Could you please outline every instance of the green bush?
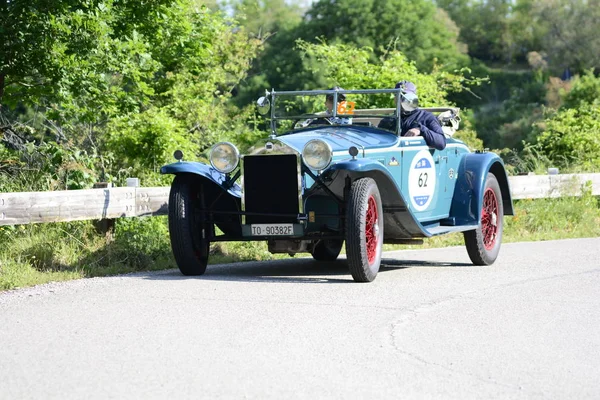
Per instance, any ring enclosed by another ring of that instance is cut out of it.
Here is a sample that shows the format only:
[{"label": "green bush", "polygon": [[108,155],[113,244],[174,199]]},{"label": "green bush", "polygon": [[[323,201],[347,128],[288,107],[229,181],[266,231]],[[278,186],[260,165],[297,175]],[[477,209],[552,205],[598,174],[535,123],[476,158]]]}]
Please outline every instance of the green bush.
[{"label": "green bush", "polygon": [[105,147],[113,153],[120,166],[130,166],[135,169],[157,171],[160,166],[174,161],[172,155],[176,149],[181,149],[188,159],[195,159],[197,152],[190,135],[188,135],[182,125],[162,109],[152,108],[139,114],[131,115],[116,119],[109,123],[106,136]]},{"label": "green bush", "polygon": [[563,168],[576,169],[580,172],[585,171],[596,171],[600,169],[600,112],[600,107],[593,105],[583,103],[577,108],[571,109],[567,108],[550,115],[547,119],[537,125],[537,143],[543,153],[555,166]]},{"label": "green bush", "polygon": [[536,80],[531,70],[520,70],[516,71],[505,68],[494,68],[487,66],[479,60],[473,59],[470,67],[472,75],[481,79],[485,78],[485,82],[473,88],[469,91],[463,91],[451,94],[449,98],[454,102],[462,107],[475,108],[488,103],[499,104],[513,97],[514,95],[513,89],[525,87]]},{"label": "green bush", "polygon": [[475,114],[474,127],[487,148],[522,148],[522,142],[531,139],[532,125],[543,118],[542,109],[546,88],[542,82],[532,81],[519,86],[512,86],[510,97],[506,100],[491,102],[479,108]]},{"label": "green bush", "polygon": [[595,77],[592,71],[588,71],[586,74],[578,78],[574,79],[571,90],[564,94],[563,99],[563,108],[577,108],[585,104],[595,104],[599,107],[600,97],[600,77]]},{"label": "green bush", "polygon": [[98,158],[72,145],[66,144],[60,145],[53,142],[44,142],[38,145],[33,142],[29,142],[24,145],[24,150],[8,150],[0,143],[0,192],[65,190],[91,188],[98,179],[98,175],[95,164]]},{"label": "green bush", "polygon": [[548,167],[553,167],[554,163],[544,154],[539,145],[525,143],[524,148],[518,152],[516,149],[505,149],[493,150],[505,161],[505,166],[509,175],[513,175],[526,174],[530,172],[542,175],[547,174]]},{"label": "green bush", "polygon": [[116,220],[114,232],[114,245],[121,247],[132,255],[138,258],[143,257],[153,258],[154,256],[164,254],[165,251],[170,251],[170,247],[169,234],[166,217],[154,217],[152,218],[121,218]]}]

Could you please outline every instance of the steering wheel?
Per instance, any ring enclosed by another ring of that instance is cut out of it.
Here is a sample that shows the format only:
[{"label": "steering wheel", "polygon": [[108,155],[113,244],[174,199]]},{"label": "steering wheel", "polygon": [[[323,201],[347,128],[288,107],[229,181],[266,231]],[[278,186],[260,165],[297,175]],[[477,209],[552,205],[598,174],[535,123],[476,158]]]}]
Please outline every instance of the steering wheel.
[{"label": "steering wheel", "polygon": [[294,125],[294,129],[296,129],[305,128],[310,126],[325,125],[332,125],[332,123],[328,118],[322,117],[318,117],[320,118],[308,119],[303,121],[299,121]]}]

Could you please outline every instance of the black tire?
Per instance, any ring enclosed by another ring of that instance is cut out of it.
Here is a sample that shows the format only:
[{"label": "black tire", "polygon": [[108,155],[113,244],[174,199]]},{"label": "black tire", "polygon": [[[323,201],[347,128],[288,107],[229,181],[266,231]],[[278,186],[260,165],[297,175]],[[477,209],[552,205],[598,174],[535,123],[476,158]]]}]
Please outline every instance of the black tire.
[{"label": "black tire", "polygon": [[383,217],[381,197],[376,182],[370,178],[362,178],[353,182],[349,194],[346,215],[346,250],[349,269],[355,281],[360,282],[370,282],[374,280],[380,268],[383,240]]},{"label": "black tire", "polygon": [[318,241],[314,247],[312,254],[313,258],[318,261],[335,261],[338,257],[341,251],[343,244],[343,240],[331,239]]},{"label": "black tire", "polygon": [[172,183],[169,200],[169,227],[171,246],[177,264],[182,274],[188,276],[201,275],[205,273],[208,261],[210,241],[206,238],[209,232],[209,225],[204,222],[204,215],[200,212],[202,197],[201,184],[193,176],[185,175],[177,175]]},{"label": "black tire", "polygon": [[498,256],[501,247],[503,227],[503,209],[502,194],[497,180],[494,174],[490,172],[487,177],[485,186],[479,227],[475,230],[464,232],[464,238],[467,251],[472,262],[476,265],[489,265],[493,264]]}]

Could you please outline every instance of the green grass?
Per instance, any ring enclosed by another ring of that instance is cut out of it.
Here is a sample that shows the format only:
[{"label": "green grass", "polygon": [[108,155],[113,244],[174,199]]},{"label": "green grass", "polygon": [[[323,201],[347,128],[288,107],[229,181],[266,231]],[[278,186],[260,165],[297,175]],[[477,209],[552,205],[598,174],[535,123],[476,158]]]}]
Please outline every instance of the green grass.
[{"label": "green grass", "polygon": [[0,290],[31,286],[50,282],[71,280],[85,277],[84,273],[75,269],[71,271],[63,271],[39,270],[26,261],[20,260],[0,260]]},{"label": "green grass", "polygon": [[0,290],[10,289],[43,283],[87,277],[104,276],[138,271],[157,270],[176,267],[171,254],[165,216],[141,219],[118,219],[112,237],[99,234],[91,221],[34,225],[10,226],[0,227],[0,241],[3,245],[0,251]]},{"label": "green grass", "polygon": [[[503,218],[505,223],[503,237],[503,243],[530,241],[537,241],[593,237],[600,237],[600,200],[588,193],[581,197],[567,197],[552,199],[531,199],[519,200],[514,202],[515,215]],[[431,248],[464,245],[462,233],[447,234],[427,239],[422,246],[384,245],[384,251],[390,250],[422,248]]]},{"label": "green grass", "polygon": [[[4,290],[56,281],[143,271],[167,269],[176,267],[170,248],[166,217],[132,219],[124,218],[117,220],[113,236],[108,238],[97,233],[91,221],[49,224],[0,227],[0,290]],[[515,217],[505,217],[504,242],[536,241],[600,236],[600,201],[588,192],[581,197],[567,197],[555,199],[523,200],[515,201]],[[286,254],[270,255],[265,242],[232,242],[214,244],[211,248],[210,264],[288,258]],[[427,239],[422,246],[385,245],[384,250],[439,247],[464,245],[462,234],[449,234]]]}]

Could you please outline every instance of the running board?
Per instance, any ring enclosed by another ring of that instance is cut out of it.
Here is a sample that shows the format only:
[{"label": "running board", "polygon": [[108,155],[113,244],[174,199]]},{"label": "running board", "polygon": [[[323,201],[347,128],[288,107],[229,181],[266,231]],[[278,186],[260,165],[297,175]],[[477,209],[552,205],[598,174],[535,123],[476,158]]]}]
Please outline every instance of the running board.
[{"label": "running board", "polygon": [[423,227],[431,236],[435,236],[448,233],[461,232],[477,229],[479,225],[475,224],[470,225],[448,226],[440,226],[440,225],[432,227]]}]

